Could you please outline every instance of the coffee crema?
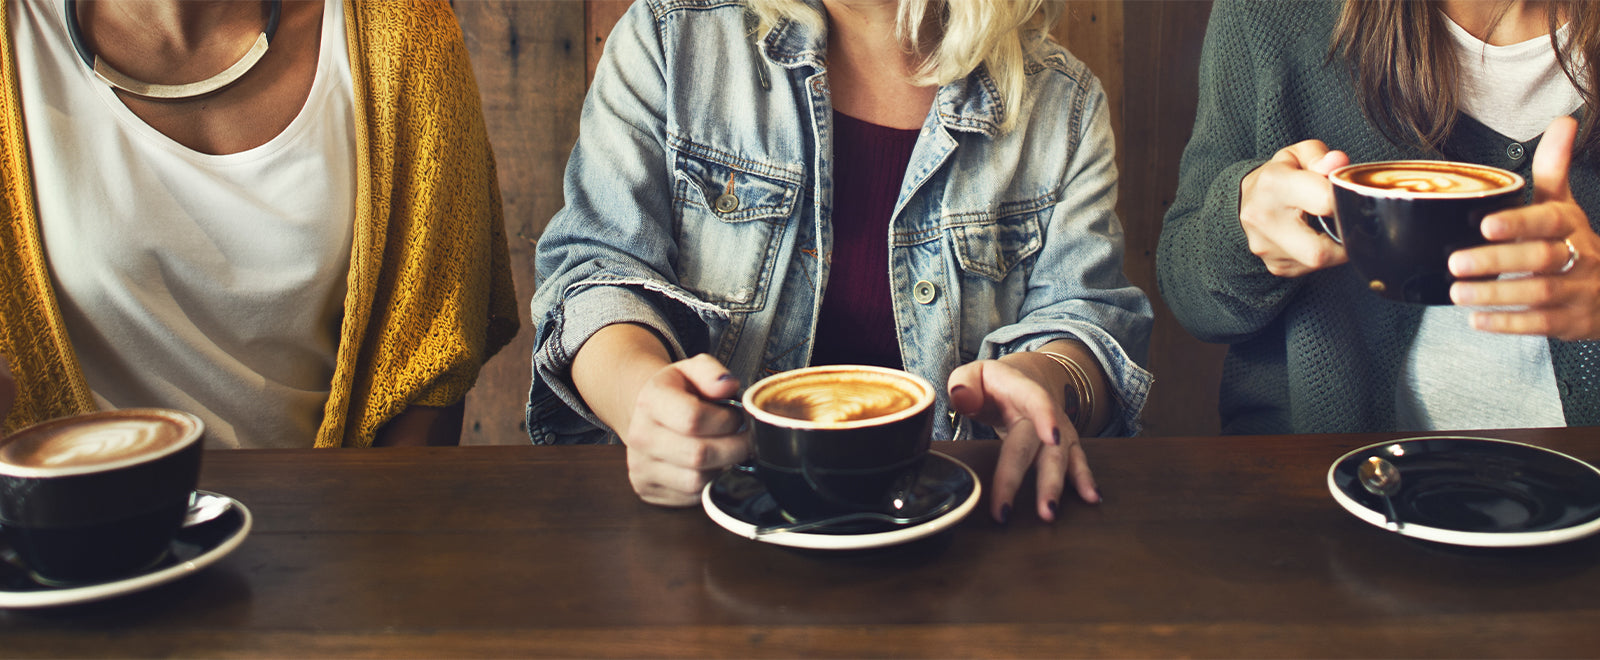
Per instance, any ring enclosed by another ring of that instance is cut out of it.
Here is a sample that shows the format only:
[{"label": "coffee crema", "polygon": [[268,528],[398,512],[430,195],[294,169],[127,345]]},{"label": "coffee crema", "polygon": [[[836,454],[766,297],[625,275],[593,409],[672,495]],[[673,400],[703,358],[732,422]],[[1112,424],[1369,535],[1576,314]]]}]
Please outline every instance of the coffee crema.
[{"label": "coffee crema", "polygon": [[1368,167],[1356,167],[1342,172],[1341,176],[1350,183],[1376,189],[1404,191],[1419,194],[1442,193],[1479,193],[1497,190],[1516,184],[1516,180],[1496,170],[1466,167],[1459,164],[1441,163],[1435,166],[1425,160],[1393,164],[1378,164]]},{"label": "coffee crema", "polygon": [[17,434],[0,447],[0,463],[22,467],[49,470],[103,466],[159,454],[190,440],[194,429],[182,420],[154,414],[148,415],[133,413],[96,418],[75,423],[63,420]]},{"label": "coffee crema", "polygon": [[762,410],[791,419],[828,424],[874,419],[894,414],[916,406],[925,396],[917,383],[897,376],[869,371],[827,371],[800,375],[766,386],[753,399],[753,403]]}]

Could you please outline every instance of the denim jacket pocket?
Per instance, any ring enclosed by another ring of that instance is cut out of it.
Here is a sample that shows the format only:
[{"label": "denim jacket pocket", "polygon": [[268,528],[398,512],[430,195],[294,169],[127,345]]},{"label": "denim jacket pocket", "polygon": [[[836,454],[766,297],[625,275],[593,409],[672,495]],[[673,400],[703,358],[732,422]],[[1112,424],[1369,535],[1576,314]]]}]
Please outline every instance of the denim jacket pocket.
[{"label": "denim jacket pocket", "polygon": [[996,212],[987,211],[952,214],[947,220],[957,260],[963,272],[997,282],[1004,280],[1016,266],[1037,252],[1042,246],[1042,224],[1052,205],[1042,199],[1002,204]]},{"label": "denim jacket pocket", "polygon": [[776,253],[780,250],[784,230],[800,196],[801,182],[782,179],[774,173],[788,173],[784,169],[746,162],[699,145],[675,143],[673,206],[676,237],[679,249],[676,267],[681,285],[706,301],[736,312],[758,311],[764,302],[761,293],[769,288]]}]

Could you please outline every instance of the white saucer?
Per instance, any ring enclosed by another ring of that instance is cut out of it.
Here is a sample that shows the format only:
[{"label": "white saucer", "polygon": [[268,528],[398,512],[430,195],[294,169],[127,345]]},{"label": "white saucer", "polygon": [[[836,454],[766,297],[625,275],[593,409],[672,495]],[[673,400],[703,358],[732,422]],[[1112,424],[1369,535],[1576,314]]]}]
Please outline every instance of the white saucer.
[{"label": "white saucer", "polygon": [[1378,443],[1349,452],[1334,462],[1327,475],[1327,485],[1336,502],[1354,516],[1380,528],[1388,522],[1383,498],[1365,491],[1358,478],[1359,466],[1370,456],[1379,456],[1393,464],[1401,475],[1400,490],[1391,497],[1402,526],[1396,531],[1402,535],[1430,542],[1486,548],[1504,548],[1547,545],[1575,540],[1600,532],[1600,470],[1574,457],[1533,445],[1496,439],[1450,436],[1428,436]]},{"label": "white saucer", "polygon": [[215,519],[180,531],[174,539],[167,557],[144,573],[125,578],[103,582],[63,587],[42,584],[30,577],[28,571],[15,563],[15,557],[10,548],[0,542],[0,608],[39,608],[84,603],[138,591],[182,578],[216,562],[237,547],[249,533],[253,520],[251,513],[241,502],[234,500],[232,507]]},{"label": "white saucer", "polygon": [[920,524],[898,526],[886,523],[877,524],[869,531],[847,533],[835,531],[779,532],[758,536],[755,531],[759,526],[784,522],[784,514],[758,480],[751,474],[735,470],[724,472],[702,491],[702,504],[709,517],[723,528],[740,536],[775,545],[816,550],[854,550],[884,547],[905,543],[938,533],[961,521],[977,504],[982,490],[977,475],[962,462],[939,452],[929,452],[916,487],[935,493],[967,491],[966,497],[947,512]]}]

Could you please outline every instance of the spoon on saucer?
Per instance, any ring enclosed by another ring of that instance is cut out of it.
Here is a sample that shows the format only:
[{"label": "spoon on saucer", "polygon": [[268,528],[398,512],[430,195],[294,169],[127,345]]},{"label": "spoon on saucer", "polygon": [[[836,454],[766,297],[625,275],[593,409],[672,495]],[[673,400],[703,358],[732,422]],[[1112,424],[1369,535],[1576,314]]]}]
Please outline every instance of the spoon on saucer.
[{"label": "spoon on saucer", "polygon": [[782,523],[757,527],[754,532],[754,538],[779,533],[798,533],[852,522],[875,521],[901,526],[908,526],[926,522],[946,513],[956,503],[954,493],[948,493],[936,505],[920,513],[898,515],[876,511],[861,511],[808,520]]},{"label": "spoon on saucer", "polygon": [[182,525],[183,529],[200,525],[215,519],[233,507],[234,503],[233,498],[215,493],[196,490],[191,495],[189,507]]},{"label": "spoon on saucer", "polygon": [[1387,519],[1386,528],[1392,531],[1399,531],[1403,525],[1399,519],[1391,497],[1399,491],[1402,476],[1393,464],[1378,456],[1371,456],[1361,464],[1359,471],[1359,479],[1363,487],[1370,493],[1383,497],[1387,510]]}]

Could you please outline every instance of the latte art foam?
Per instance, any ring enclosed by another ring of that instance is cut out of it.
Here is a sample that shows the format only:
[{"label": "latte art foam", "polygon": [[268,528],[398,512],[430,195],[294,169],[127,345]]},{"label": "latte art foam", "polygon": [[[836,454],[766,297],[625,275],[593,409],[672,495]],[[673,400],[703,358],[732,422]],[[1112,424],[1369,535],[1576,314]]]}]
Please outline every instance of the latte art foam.
[{"label": "latte art foam", "polygon": [[758,407],[774,414],[792,419],[824,423],[839,423],[883,417],[912,407],[918,403],[921,393],[918,385],[900,378],[869,372],[811,374],[790,379],[767,388],[755,401]]},{"label": "latte art foam", "polygon": [[1512,179],[1496,172],[1455,166],[1432,167],[1422,163],[1405,163],[1407,164],[1355,169],[1345,173],[1345,178],[1358,185],[1387,190],[1401,190],[1419,194],[1436,193],[1469,193],[1486,192],[1506,187],[1514,183]]},{"label": "latte art foam", "polygon": [[18,466],[48,469],[108,464],[160,451],[185,438],[186,430],[172,421],[162,418],[125,417],[99,420],[92,424],[67,425],[48,433],[19,438],[0,448],[0,462]]}]

